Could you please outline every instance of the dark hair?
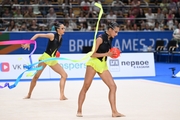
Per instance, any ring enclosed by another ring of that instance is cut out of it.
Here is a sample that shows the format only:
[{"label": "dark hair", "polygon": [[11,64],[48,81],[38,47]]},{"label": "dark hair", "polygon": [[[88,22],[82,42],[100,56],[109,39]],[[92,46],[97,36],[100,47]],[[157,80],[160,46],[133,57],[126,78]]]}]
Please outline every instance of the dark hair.
[{"label": "dark hair", "polygon": [[108,23],[108,27],[106,28],[110,29],[108,28],[114,29],[116,27],[120,27],[118,23],[114,22],[110,22]]},{"label": "dark hair", "polygon": [[55,30],[57,31],[57,30],[60,26],[61,25],[63,24],[61,23],[59,23],[55,22],[54,25]]}]

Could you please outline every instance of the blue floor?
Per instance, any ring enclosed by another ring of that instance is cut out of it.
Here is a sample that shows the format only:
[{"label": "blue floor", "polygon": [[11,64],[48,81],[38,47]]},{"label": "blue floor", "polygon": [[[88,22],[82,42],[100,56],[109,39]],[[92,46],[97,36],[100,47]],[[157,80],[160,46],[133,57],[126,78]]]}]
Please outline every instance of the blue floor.
[{"label": "blue floor", "polygon": [[155,64],[156,76],[154,77],[148,77],[144,78],[144,79],[160,82],[167,83],[171,84],[180,85],[180,77],[172,78],[172,70],[168,68],[176,67],[174,68],[176,68],[175,73],[176,75],[180,70],[180,64],[170,63],[157,63]]}]

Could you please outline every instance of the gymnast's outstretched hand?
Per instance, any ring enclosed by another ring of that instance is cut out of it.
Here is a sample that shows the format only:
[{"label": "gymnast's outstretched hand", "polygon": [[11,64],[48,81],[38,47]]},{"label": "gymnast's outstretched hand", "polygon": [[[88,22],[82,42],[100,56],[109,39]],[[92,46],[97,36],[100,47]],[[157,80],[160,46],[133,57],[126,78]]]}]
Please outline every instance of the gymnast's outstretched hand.
[{"label": "gymnast's outstretched hand", "polygon": [[30,50],[30,44],[22,44],[21,46],[25,51],[26,49]]}]

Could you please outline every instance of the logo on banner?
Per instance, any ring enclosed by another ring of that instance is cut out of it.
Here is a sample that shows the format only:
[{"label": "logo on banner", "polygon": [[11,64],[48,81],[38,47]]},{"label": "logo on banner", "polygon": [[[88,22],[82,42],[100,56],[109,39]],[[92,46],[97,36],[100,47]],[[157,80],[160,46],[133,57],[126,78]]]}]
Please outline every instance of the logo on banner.
[{"label": "logo on banner", "polygon": [[0,71],[5,72],[9,72],[10,68],[10,67],[9,63],[5,62],[1,62],[3,63],[0,63]]},{"label": "logo on banner", "polygon": [[119,72],[120,70],[120,64],[119,59],[110,59],[109,62],[109,70],[113,72]]},{"label": "logo on banner", "polygon": [[72,70],[85,69],[86,67],[85,63],[60,63],[61,66],[65,69]]},{"label": "logo on banner", "polygon": [[122,61],[121,64],[123,66],[129,66],[135,68],[142,68],[140,69],[145,68],[149,68],[149,61]]}]

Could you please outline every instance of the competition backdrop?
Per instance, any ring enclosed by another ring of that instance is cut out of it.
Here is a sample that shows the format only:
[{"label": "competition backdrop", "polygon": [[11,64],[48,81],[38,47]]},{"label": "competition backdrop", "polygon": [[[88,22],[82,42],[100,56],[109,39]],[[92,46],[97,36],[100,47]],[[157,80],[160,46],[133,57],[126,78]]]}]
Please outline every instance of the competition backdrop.
[{"label": "competition backdrop", "polygon": [[[119,32],[117,37],[115,38],[113,42],[113,46],[117,47],[122,50],[120,51],[127,52],[138,52],[143,50],[143,45],[152,46],[156,45],[155,44],[155,41],[160,39],[166,41],[166,44],[172,37],[172,31],[157,32],[151,31],[149,32]],[[61,53],[72,54],[77,53],[81,53],[82,51],[82,47],[85,46],[92,46],[93,42],[94,32],[66,32],[63,37],[62,47],[60,49]],[[9,33],[3,32],[0,36],[0,41],[5,40],[14,40],[29,39],[35,34],[38,32],[11,32]],[[21,49],[19,45],[14,46],[10,45],[12,46],[0,46],[0,55],[1,53],[10,54],[28,54],[29,52],[30,51],[25,51]],[[35,54],[42,54],[46,48],[46,47],[48,40],[43,38],[38,38],[37,41],[37,46],[38,46],[35,52]],[[99,32],[98,34],[102,33],[103,32]],[[42,33],[43,32],[39,32],[38,33]],[[30,48],[33,49],[33,47]]]}]

